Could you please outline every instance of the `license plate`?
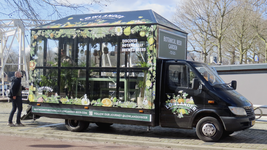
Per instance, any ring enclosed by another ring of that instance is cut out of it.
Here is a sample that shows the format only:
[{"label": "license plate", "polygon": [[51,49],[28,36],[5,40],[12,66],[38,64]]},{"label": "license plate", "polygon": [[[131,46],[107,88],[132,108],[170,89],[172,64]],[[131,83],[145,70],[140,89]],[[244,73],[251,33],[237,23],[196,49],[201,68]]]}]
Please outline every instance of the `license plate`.
[{"label": "license plate", "polygon": [[251,123],[252,127],[255,123],[255,120],[254,119]]}]

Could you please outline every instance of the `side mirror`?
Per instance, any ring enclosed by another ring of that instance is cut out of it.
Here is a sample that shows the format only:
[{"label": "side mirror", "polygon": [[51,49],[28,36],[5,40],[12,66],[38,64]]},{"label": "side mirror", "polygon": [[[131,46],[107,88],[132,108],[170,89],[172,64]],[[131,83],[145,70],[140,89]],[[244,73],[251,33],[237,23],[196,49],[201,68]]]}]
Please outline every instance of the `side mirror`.
[{"label": "side mirror", "polygon": [[237,86],[237,81],[233,80],[232,82],[231,80],[231,86],[235,91]]},{"label": "side mirror", "polygon": [[192,89],[197,90],[199,87],[200,83],[198,79],[196,78],[195,77],[192,81]]}]

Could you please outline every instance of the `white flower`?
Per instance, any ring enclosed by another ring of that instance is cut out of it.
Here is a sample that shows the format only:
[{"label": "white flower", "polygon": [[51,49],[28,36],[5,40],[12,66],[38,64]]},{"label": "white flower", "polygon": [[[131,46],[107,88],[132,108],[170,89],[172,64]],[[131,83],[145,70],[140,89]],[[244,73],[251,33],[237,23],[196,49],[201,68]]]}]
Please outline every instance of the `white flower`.
[{"label": "white flower", "polygon": [[45,91],[49,92],[53,92],[53,89],[49,87],[45,86],[38,88],[39,93],[40,92]]},{"label": "white flower", "polygon": [[38,57],[39,56],[35,55],[31,57],[34,59],[38,59]]},{"label": "white flower", "polygon": [[189,95],[187,93],[183,93],[183,97],[184,99]]},{"label": "white flower", "polygon": [[115,27],[115,31],[117,36],[123,35],[122,34],[122,27],[118,26],[119,27]]},{"label": "white flower", "polygon": [[82,102],[82,105],[90,105],[90,100],[88,99],[86,94],[85,93],[84,97],[81,102]]},{"label": "white flower", "polygon": [[143,101],[143,105],[147,105],[148,103],[147,99],[145,98]]},{"label": "white flower", "polygon": [[83,98],[81,102],[82,102],[82,105],[89,105],[90,103],[89,99],[87,99]]}]

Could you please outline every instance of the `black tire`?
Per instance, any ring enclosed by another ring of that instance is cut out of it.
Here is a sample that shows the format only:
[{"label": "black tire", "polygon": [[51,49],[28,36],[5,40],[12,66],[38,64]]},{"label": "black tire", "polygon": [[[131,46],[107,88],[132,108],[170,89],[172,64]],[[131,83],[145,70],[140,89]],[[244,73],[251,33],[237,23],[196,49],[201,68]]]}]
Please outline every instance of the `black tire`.
[{"label": "black tire", "polygon": [[95,123],[98,127],[103,128],[108,128],[114,123]]},{"label": "black tire", "polygon": [[224,130],[222,125],[216,118],[212,117],[205,117],[201,119],[200,119],[197,124],[196,127],[196,133],[199,139],[200,139],[207,142],[214,142],[220,140],[222,137]]},{"label": "black tire", "polygon": [[65,119],[65,125],[68,130],[74,132],[79,132],[83,131],[87,129],[89,125],[89,122],[85,121],[73,120]]}]

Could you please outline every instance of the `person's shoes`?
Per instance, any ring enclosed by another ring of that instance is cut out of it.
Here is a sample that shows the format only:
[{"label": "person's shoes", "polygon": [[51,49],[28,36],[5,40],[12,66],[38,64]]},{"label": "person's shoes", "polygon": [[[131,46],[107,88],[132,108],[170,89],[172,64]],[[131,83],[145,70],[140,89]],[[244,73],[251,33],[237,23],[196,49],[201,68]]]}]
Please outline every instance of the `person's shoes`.
[{"label": "person's shoes", "polygon": [[8,123],[7,125],[11,127],[15,127],[16,126],[12,123]]},{"label": "person's shoes", "polygon": [[19,127],[26,126],[24,124],[21,123],[14,125]]}]

